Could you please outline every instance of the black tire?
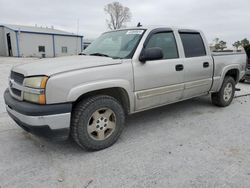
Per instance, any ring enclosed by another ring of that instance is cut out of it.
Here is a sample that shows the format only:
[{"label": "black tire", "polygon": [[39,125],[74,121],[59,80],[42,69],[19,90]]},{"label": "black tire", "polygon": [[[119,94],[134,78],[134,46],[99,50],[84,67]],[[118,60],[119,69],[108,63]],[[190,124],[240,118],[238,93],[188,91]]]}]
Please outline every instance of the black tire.
[{"label": "black tire", "polygon": [[[109,96],[104,95],[101,95],[88,98],[79,102],[73,110],[71,122],[71,135],[74,141],[81,147],[87,150],[100,150],[108,147],[112,145],[116,142],[123,130],[125,122],[125,113],[123,108],[121,104],[114,98]],[[88,132],[88,128],[90,119],[95,112],[103,108],[110,109],[114,113],[116,121],[115,127],[111,135],[104,140],[94,140]]]},{"label": "black tire", "polygon": [[244,83],[245,81],[245,79],[242,79],[238,82]]},{"label": "black tire", "polygon": [[[231,104],[232,101],[234,97],[235,91],[235,85],[236,85],[235,81],[232,77],[228,76],[226,76],[220,89],[219,92],[215,93],[212,93],[211,97],[212,101],[213,104],[220,107],[225,107]],[[224,99],[224,93],[225,89],[229,82],[230,83],[232,84],[232,92],[231,97],[227,100]]]}]

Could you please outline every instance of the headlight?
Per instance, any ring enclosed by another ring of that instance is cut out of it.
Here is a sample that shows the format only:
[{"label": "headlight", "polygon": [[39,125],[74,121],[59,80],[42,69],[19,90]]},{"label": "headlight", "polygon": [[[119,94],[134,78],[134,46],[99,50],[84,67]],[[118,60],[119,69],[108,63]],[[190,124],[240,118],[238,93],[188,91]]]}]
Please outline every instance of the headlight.
[{"label": "headlight", "polygon": [[45,90],[48,78],[47,76],[40,76],[38,77],[33,77],[25,78],[24,83],[25,88],[26,88],[23,94],[24,101],[25,100],[31,102],[37,103],[40,104],[44,104],[46,103]]},{"label": "headlight", "polygon": [[43,76],[39,76],[41,77],[33,77],[25,78],[24,83],[25,87],[28,87],[41,89],[45,89],[48,78],[49,77]]}]

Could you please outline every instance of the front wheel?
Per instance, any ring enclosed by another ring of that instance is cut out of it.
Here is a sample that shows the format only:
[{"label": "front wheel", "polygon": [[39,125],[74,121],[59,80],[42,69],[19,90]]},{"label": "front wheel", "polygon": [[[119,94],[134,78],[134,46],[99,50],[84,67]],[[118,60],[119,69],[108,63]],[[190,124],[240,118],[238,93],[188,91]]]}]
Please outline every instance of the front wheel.
[{"label": "front wheel", "polygon": [[102,95],[98,96],[94,96],[80,102],[76,106],[73,111],[71,125],[71,135],[75,142],[80,146],[88,150],[100,150],[108,147],[115,143],[122,131],[124,127],[125,119],[125,114],[121,104],[114,98],[109,96]]},{"label": "front wheel", "polygon": [[221,89],[216,93],[212,93],[211,97],[212,99],[212,103],[217,106],[224,107],[230,105],[234,97],[235,91],[235,81],[232,77],[228,76],[224,79]]}]

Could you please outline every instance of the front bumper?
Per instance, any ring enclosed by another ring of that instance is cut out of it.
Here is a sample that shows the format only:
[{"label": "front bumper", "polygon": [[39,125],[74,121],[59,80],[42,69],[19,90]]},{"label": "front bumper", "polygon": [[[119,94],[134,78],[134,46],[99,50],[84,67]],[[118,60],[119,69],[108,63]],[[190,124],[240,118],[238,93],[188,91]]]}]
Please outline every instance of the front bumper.
[{"label": "front bumper", "polygon": [[72,104],[70,103],[61,104],[45,105],[41,105],[15,100],[10,94],[9,90],[5,90],[4,97],[6,105],[6,109],[11,118],[22,128],[27,131],[36,135],[41,136],[48,138],[55,139],[64,139],[68,138],[69,134],[70,127],[70,123]]}]

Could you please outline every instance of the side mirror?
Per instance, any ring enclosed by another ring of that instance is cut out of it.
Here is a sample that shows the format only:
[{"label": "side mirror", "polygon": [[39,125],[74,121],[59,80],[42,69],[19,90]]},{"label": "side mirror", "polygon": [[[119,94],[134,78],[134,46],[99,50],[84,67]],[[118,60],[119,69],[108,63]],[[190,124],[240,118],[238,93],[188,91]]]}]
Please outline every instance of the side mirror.
[{"label": "side mirror", "polygon": [[143,62],[151,60],[158,60],[163,58],[163,52],[161,48],[157,47],[152,47],[154,48],[143,49],[140,55],[139,59],[142,63]]}]

